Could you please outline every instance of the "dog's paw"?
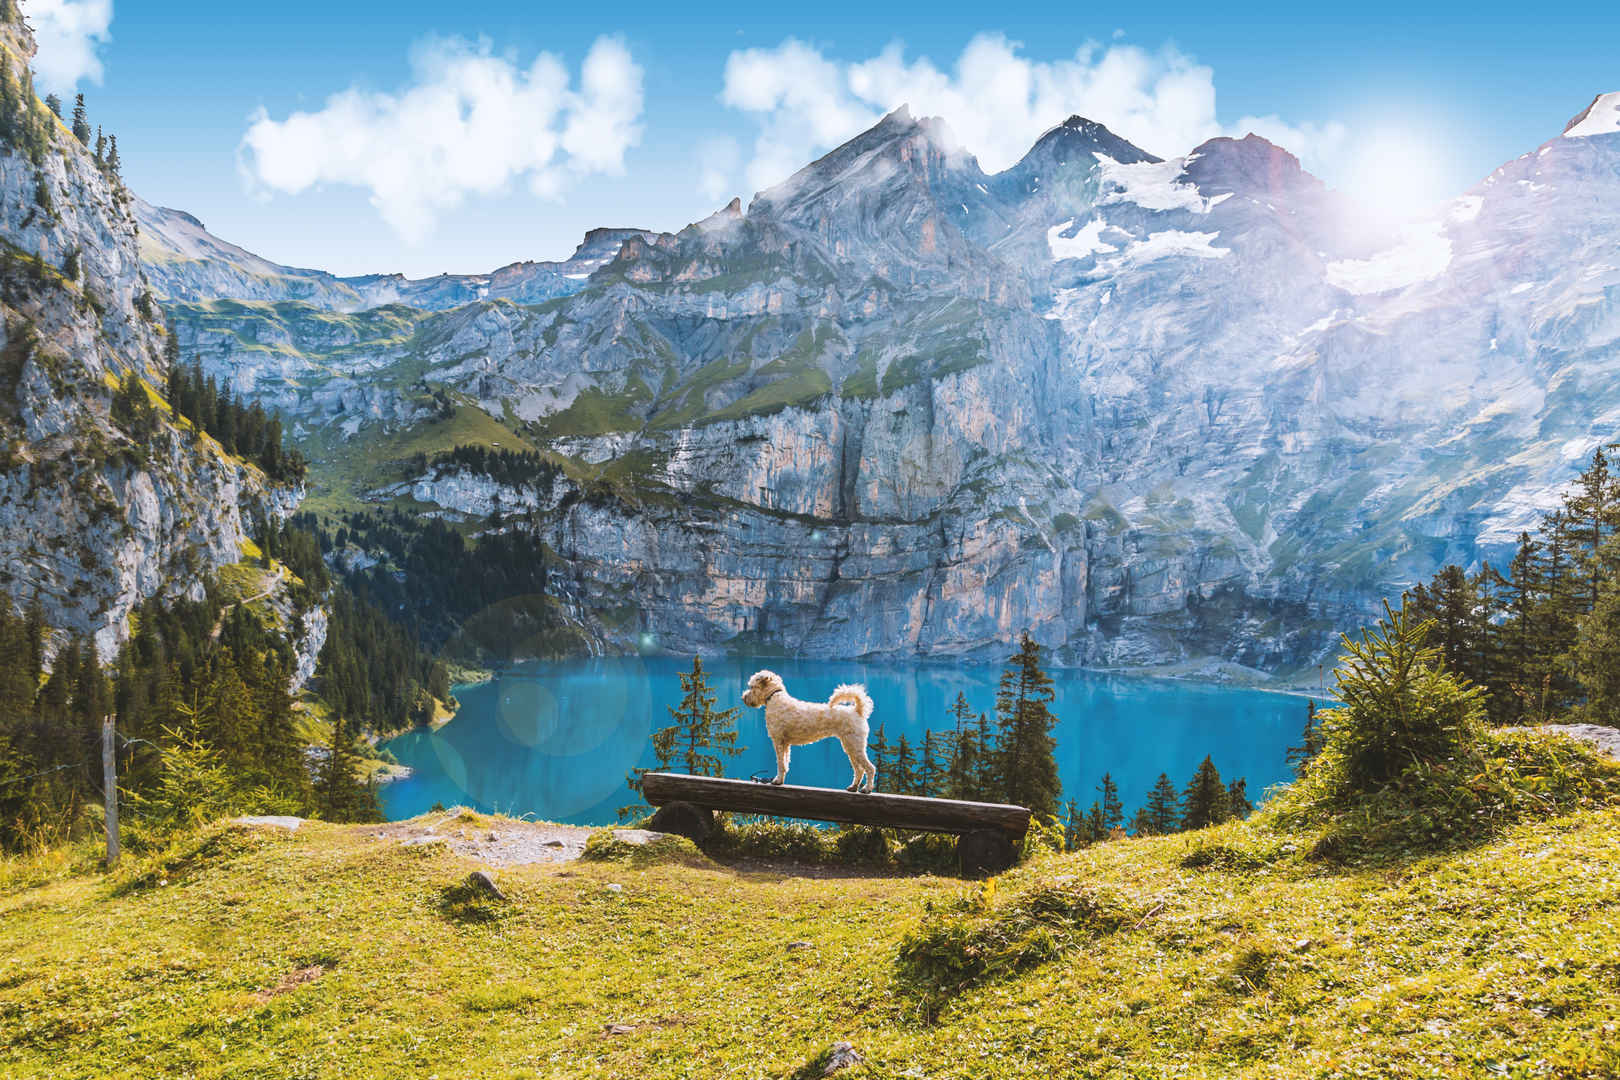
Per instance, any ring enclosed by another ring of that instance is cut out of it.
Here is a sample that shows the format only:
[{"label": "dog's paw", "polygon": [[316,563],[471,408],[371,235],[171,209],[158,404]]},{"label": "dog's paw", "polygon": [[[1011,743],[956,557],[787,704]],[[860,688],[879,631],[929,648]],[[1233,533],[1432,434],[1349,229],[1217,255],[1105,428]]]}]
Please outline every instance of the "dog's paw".
[{"label": "dog's paw", "polygon": [[784,779],[781,777],[774,777],[769,782],[770,784],[779,786],[784,783]]},{"label": "dog's paw", "polygon": [[859,792],[859,784],[852,784],[844,789],[848,792]]}]

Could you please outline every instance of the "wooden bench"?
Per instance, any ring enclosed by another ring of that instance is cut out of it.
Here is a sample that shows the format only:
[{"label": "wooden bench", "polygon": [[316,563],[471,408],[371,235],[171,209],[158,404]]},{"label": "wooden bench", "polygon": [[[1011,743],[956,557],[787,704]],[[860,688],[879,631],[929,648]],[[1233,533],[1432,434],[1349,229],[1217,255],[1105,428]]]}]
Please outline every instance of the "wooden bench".
[{"label": "wooden bench", "polygon": [[643,796],[658,809],[648,826],[651,830],[681,834],[701,844],[712,830],[715,810],[865,825],[907,831],[953,834],[958,837],[958,859],[963,873],[973,876],[1000,872],[1013,864],[1028,828],[1031,811],[1019,806],[881,793],[860,794],[841,790],[655,772],[643,775]]}]

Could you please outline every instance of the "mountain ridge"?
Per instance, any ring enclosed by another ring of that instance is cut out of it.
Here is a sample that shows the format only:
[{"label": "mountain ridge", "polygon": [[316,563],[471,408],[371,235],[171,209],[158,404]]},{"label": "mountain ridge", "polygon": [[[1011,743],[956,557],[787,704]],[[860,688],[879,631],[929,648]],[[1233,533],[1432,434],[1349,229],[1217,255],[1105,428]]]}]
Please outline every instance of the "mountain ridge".
[{"label": "mountain ridge", "polygon": [[[630,235],[572,291],[535,305],[482,299],[454,308],[405,312],[386,334],[349,319],[335,345],[331,326],[295,309],[226,311],[216,302],[169,302],[184,345],[240,390],[286,411],[330,472],[387,432],[433,432],[431,394],[447,394],[543,452],[564,474],[551,493],[387,464],[331,493],[332,507],[394,502],[471,522],[509,506],[559,554],[561,601],[606,649],[633,649],[644,634],[680,650],[767,644],[817,655],[988,655],[1026,625],[1067,664],[1308,670],[1333,651],[1336,632],[1444,561],[1496,559],[1575,467],[1567,447],[1598,445],[1620,405],[1605,388],[1572,408],[1569,387],[1612,369],[1613,271],[1600,255],[1620,221],[1592,209],[1619,192],[1620,139],[1563,139],[1509,164],[1426,223],[1375,228],[1282,149],[1257,136],[1211,139],[1180,158],[1160,159],[1080,117],[1054,126],[1011,169],[989,177],[937,127],[897,111],[782,183],[678,232]],[[1516,263],[1530,285],[1488,271]],[[633,612],[623,627],[603,622],[604,610]]]}]

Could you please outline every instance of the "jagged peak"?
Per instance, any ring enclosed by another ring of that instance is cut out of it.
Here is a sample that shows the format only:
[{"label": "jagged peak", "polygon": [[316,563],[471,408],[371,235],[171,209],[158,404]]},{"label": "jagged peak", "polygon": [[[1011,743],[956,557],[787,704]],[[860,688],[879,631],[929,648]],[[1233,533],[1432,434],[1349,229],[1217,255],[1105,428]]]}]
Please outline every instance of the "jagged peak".
[{"label": "jagged peak", "polygon": [[1580,138],[1620,133],[1620,92],[1599,93],[1588,106],[1565,126],[1563,137]]},{"label": "jagged peak", "polygon": [[1297,157],[1261,136],[1251,132],[1240,138],[1221,136],[1207,140],[1194,149],[1185,159],[1184,172],[1203,192],[1227,190],[1259,190],[1271,192],[1308,186],[1321,187],[1321,182],[1303,169]]}]

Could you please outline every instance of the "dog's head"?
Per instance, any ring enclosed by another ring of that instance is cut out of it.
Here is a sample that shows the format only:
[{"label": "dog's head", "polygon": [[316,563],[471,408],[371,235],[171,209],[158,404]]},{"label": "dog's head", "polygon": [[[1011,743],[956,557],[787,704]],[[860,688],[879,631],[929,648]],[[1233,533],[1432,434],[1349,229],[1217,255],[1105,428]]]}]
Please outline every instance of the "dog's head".
[{"label": "dog's head", "polygon": [[768,670],[760,670],[752,675],[742,696],[743,703],[750,707],[763,707],[774,693],[784,689],[784,684],[779,676]]}]

